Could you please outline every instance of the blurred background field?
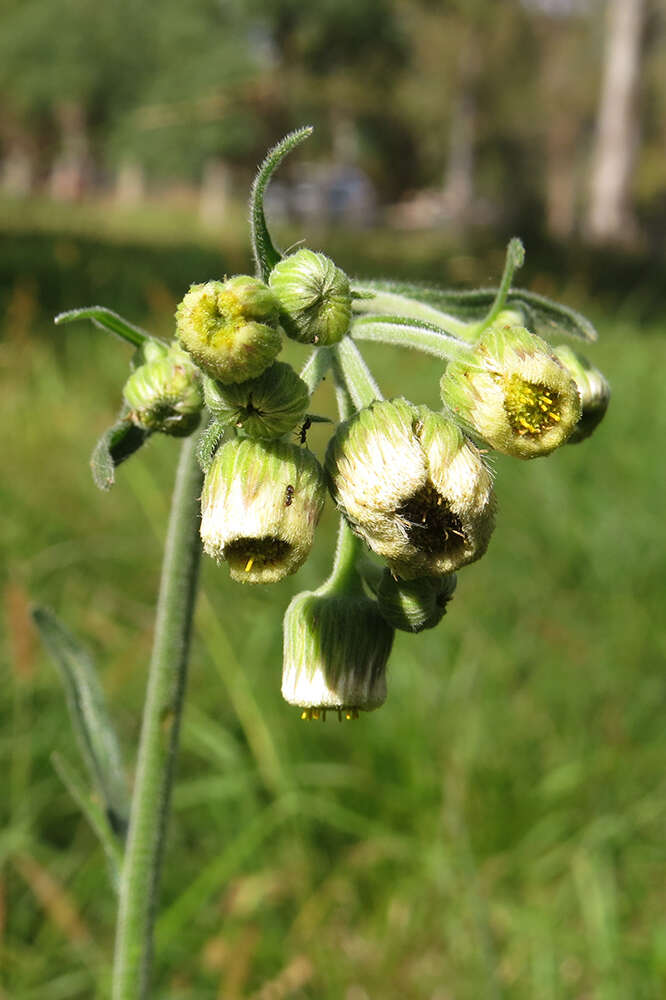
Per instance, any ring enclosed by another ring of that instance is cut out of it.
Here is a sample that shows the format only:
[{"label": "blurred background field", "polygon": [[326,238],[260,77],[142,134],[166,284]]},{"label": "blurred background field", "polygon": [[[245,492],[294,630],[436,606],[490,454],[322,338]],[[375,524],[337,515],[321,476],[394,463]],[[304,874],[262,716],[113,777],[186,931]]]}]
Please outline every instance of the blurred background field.
[{"label": "blurred background field", "polygon": [[[159,922],[155,996],[163,1000],[496,1000],[655,1000],[666,995],[666,660],[664,516],[666,146],[663,8],[647,2],[414,2],[177,4],[165,0],[159,21],[129,2],[100,10],[84,0],[26,0],[3,7],[1,26],[0,367],[5,475],[0,479],[3,625],[0,709],[0,999],[84,1000],[107,996],[115,905],[101,848],[53,769],[52,753],[79,767],[59,681],[27,622],[30,601],[49,605],[93,650],[132,771],[152,631],[153,611],[177,444],[158,439],[122,468],[109,496],[95,491],[86,462],[96,439],[116,416],[128,350],[85,324],[55,330],[51,316],[63,309],[100,302],[168,338],[176,303],[191,282],[250,269],[244,200],[252,171],[268,145],[307,120],[318,126],[314,140],[282,171],[270,209],[283,247],[304,239],[353,274],[402,277],[463,287],[497,282],[508,235],[523,235],[529,256],[517,282],[587,312],[601,333],[588,355],[607,374],[614,392],[608,416],[592,440],[531,464],[495,459],[500,515],[487,557],[463,571],[446,618],[432,633],[395,637],[387,705],[355,723],[305,723],[280,699],[281,616],[292,594],[318,585],[329,566],[336,520],[329,506],[311,559],[297,575],[269,589],[238,588],[222,569],[205,560]],[[383,390],[438,406],[438,363],[412,354],[366,348]],[[604,93],[612,67],[610,39],[618,16],[635,62],[624,99],[614,91],[616,145],[603,146]],[[602,184],[599,161],[618,179],[601,217],[591,210]],[[328,382],[316,398],[318,412],[333,412]],[[314,427],[308,441],[321,456],[327,429]],[[305,352],[291,343],[285,357],[298,365]]]}]

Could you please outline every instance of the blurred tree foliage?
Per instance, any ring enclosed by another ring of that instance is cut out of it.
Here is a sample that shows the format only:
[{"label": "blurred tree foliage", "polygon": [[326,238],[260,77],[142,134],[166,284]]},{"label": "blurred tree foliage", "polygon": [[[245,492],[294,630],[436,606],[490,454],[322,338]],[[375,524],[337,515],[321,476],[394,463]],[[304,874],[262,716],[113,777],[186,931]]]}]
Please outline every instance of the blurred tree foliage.
[{"label": "blurred tree foliage", "polygon": [[[123,164],[134,163],[145,177],[198,182],[211,160],[249,171],[277,136],[308,120],[319,126],[310,154],[332,147],[337,161],[357,163],[371,177],[383,202],[397,201],[411,191],[432,191],[435,211],[425,202],[424,216],[432,221],[521,223],[542,216],[551,235],[567,238],[578,229],[585,202],[605,56],[605,10],[610,0],[394,0],[188,0],[162,0],[158,7],[126,0],[100,6],[92,0],[3,0],[0,9],[0,136],[5,191],[23,170],[25,191],[48,181],[58,163],[79,171],[70,193],[111,184]],[[640,150],[631,187],[632,201],[648,219],[666,203],[664,25],[657,0],[648,0],[642,7],[641,75],[635,142]],[[640,0],[613,0],[631,5]]]}]

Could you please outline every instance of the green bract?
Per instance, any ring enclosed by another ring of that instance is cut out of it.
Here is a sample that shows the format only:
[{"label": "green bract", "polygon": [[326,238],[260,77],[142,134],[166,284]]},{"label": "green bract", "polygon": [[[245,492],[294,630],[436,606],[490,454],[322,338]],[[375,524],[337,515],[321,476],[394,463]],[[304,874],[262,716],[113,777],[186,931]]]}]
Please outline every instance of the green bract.
[{"label": "green bract", "polygon": [[326,460],[332,495],[354,531],[377,554],[384,558],[395,573],[405,579],[449,573],[484,554],[494,526],[494,499],[491,475],[476,447],[466,439],[453,422],[423,406],[416,406],[403,399],[373,403],[340,426],[329,444]]},{"label": "green bract", "polygon": [[371,710],[382,705],[386,697],[386,666],[392,645],[394,633],[379,612],[376,603],[360,593],[345,594],[335,593],[328,594],[323,586],[320,591],[301,593],[293,599],[285,615],[282,693],[286,701],[303,709],[303,718],[318,718],[320,712],[333,709],[348,718],[355,717],[359,710]]},{"label": "green bract", "polygon": [[323,471],[315,457],[306,449],[283,442],[267,442],[246,438],[229,441],[217,452],[205,478],[201,507],[201,534],[205,551],[219,561],[226,560],[233,580],[245,583],[272,583],[296,571],[309,555],[326,494]]},{"label": "green bract", "polygon": [[578,390],[569,373],[544,341],[521,326],[495,324],[484,332],[470,354],[449,362],[440,384],[442,399],[446,407],[468,432],[479,437],[496,450],[515,457],[526,459],[547,455],[566,441],[580,418],[581,408]]},{"label": "green bract", "polygon": [[579,420],[568,439],[567,444],[578,443],[592,434],[605,415],[610,399],[610,386],[602,373],[582,356],[567,345],[559,345],[554,349],[554,353],[575,382],[580,396],[582,413]]},{"label": "green bract", "polygon": [[169,349],[152,341],[147,344],[144,353],[148,360],[137,368],[129,377],[123,389],[123,395],[130,412],[130,418],[138,426],[145,430],[181,437],[190,435],[198,425],[203,404],[203,397],[199,373],[187,354],[175,344]]},{"label": "green bract", "polygon": [[269,284],[279,300],[280,320],[288,336],[303,343],[310,343],[326,346],[338,341],[348,332],[351,316],[351,292],[348,278],[327,256],[306,249],[302,249],[278,262],[269,275]]},{"label": "green bract", "polygon": [[310,398],[307,386],[288,364],[275,362],[258,377],[244,382],[226,385],[204,378],[204,391],[206,404],[218,421],[242,429],[252,437],[269,438],[280,437],[293,429],[304,417]]},{"label": "green bract", "polygon": [[444,615],[448,604],[456,587],[457,579],[455,574],[447,574],[441,577],[423,577],[411,580],[405,580],[395,577],[387,568],[383,573],[375,592],[380,612],[387,621],[395,628],[403,631],[416,633],[436,626]]},{"label": "green bract", "polygon": [[223,383],[241,382],[259,375],[272,363],[282,347],[277,301],[269,288],[262,282],[252,277],[240,275],[223,282],[214,281],[192,286],[178,307],[176,312],[177,330],[180,343],[207,375]]}]

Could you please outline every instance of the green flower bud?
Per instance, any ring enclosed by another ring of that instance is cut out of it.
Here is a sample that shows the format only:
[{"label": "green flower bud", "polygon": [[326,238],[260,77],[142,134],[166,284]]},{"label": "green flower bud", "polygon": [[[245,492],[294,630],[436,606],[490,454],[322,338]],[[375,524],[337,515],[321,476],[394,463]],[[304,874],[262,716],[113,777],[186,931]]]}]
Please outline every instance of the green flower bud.
[{"label": "green flower bud", "polygon": [[332,495],[354,531],[378,555],[387,560],[391,569],[406,580],[424,576],[441,576],[479,558],[485,552],[494,524],[494,498],[491,475],[476,447],[467,440],[453,422],[423,406],[416,406],[403,399],[374,402],[341,425],[330,442],[326,458]]},{"label": "green flower bud", "polygon": [[568,444],[578,443],[591,435],[605,415],[610,399],[610,386],[601,372],[587,361],[584,357],[573,350],[567,345],[559,345],[553,351],[575,382],[581,399],[582,415],[567,441]]},{"label": "green flower bud", "polygon": [[268,280],[279,301],[280,320],[288,336],[303,343],[330,345],[340,340],[348,331],[351,318],[351,294],[349,279],[327,256],[306,249],[302,249],[280,261],[273,269]]},{"label": "green flower bud", "polygon": [[187,354],[176,345],[166,348],[152,342],[149,355],[152,359],[136,368],[125,384],[123,394],[133,422],[143,429],[179,437],[189,436],[198,425],[203,404],[203,396],[199,373]]},{"label": "green flower bud", "polygon": [[271,583],[297,571],[308,556],[314,539],[314,531],[322,510],[326,494],[323,471],[315,457],[306,449],[284,442],[267,442],[246,438],[230,440],[218,450],[206,475],[202,495],[201,535],[205,551],[219,561],[226,559],[232,579],[245,583]]},{"label": "green flower bud", "polygon": [[252,437],[267,438],[281,437],[303,420],[310,398],[307,386],[288,364],[275,362],[258,377],[244,382],[225,385],[204,377],[204,392],[206,404],[218,421],[241,428]]},{"label": "green flower bud", "polygon": [[369,711],[382,705],[386,697],[386,666],[392,646],[394,631],[381,616],[375,602],[360,593],[326,593],[324,587],[318,591],[300,593],[291,602],[284,617],[284,646],[282,694],[286,701],[303,709],[302,719],[324,718],[327,710],[337,711],[339,718],[356,718],[360,710]]},{"label": "green flower bud", "polygon": [[376,597],[380,611],[389,624],[399,630],[416,633],[437,626],[446,611],[447,605],[456,587],[457,577],[454,573],[439,577],[423,577],[407,581],[396,577],[385,568],[376,591]]},{"label": "green flower bud", "polygon": [[495,324],[482,334],[471,355],[450,362],[440,382],[442,400],[468,433],[477,435],[496,450],[515,457],[527,459],[548,454],[566,441],[581,416],[580,400],[576,384],[546,343],[523,327]]},{"label": "green flower bud", "polygon": [[207,375],[225,384],[244,381],[259,375],[272,363],[282,347],[276,298],[267,286],[256,278],[240,275],[223,282],[214,281],[192,286],[178,307],[176,314],[178,336],[182,346]]}]

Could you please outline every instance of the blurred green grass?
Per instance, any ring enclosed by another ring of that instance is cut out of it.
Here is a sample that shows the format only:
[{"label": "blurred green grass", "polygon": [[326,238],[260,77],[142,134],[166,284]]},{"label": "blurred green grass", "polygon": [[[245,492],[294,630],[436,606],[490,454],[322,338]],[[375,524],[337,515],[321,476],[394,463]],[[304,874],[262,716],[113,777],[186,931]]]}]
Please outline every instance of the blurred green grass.
[{"label": "blurred green grass", "polygon": [[[505,997],[521,1000],[655,1000],[666,992],[665,824],[666,814],[665,562],[663,532],[666,343],[661,322],[639,328],[628,315],[594,314],[603,339],[589,354],[608,373],[614,395],[607,419],[592,440],[537,463],[495,462],[501,515],[487,557],[460,574],[458,591],[440,628],[417,637],[397,636],[391,663],[389,700],[382,710],[351,724],[306,724],[280,699],[281,615],[293,593],[318,585],[330,562],[336,518],[327,510],[313,557],[295,577],[266,590],[231,585],[225,569],[205,563],[159,926],[156,997],[193,1000],[282,997],[358,1000],[470,1000]],[[176,444],[158,439],[121,469],[110,496],[95,491],[86,465],[90,449],[115,413],[128,359],[126,350],[91,328],[54,329],[43,320],[34,288],[13,289],[0,353],[5,474],[0,485],[5,681],[0,688],[0,761],[6,790],[0,801],[0,997],[39,1000],[103,997],[108,983],[114,908],[102,852],[52,768],[51,752],[78,761],[57,677],[26,623],[30,600],[50,605],[92,647],[130,759],[136,743]],[[436,406],[438,370],[431,358],[366,349],[386,395],[401,393]],[[161,332],[168,330],[173,303],[169,289],[151,299],[152,314],[129,316]],[[327,430],[311,430],[311,445],[321,453]],[[303,349],[290,344],[286,355],[297,364]],[[320,410],[331,408],[330,387],[325,385]]]}]

